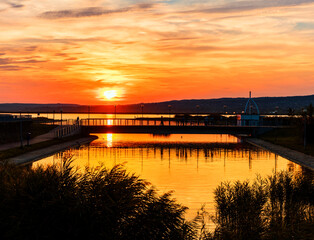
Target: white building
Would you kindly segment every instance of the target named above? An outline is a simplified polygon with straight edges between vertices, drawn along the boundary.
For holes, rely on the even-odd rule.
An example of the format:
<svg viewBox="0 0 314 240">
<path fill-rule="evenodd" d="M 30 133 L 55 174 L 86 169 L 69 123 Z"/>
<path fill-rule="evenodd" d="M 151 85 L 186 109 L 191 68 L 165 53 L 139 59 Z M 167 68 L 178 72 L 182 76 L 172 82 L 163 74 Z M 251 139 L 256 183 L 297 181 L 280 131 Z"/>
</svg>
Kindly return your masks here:
<svg viewBox="0 0 314 240">
<path fill-rule="evenodd" d="M 251 97 L 251 91 L 250 91 L 248 100 L 245 107 L 244 113 L 237 115 L 237 125 L 240 126 L 257 126 L 261 125 L 262 119 L 262 118 L 260 115 L 259 109 L 256 103 Z M 253 113 L 253 107 L 255 107 L 256 113 Z"/>
</svg>

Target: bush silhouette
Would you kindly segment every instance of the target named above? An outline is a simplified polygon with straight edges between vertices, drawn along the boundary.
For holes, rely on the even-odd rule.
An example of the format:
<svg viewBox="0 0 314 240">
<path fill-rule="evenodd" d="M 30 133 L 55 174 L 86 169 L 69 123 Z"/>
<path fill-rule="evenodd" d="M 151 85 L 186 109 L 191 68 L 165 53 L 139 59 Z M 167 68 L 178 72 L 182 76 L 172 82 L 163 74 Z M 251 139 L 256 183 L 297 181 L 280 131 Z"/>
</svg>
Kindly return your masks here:
<svg viewBox="0 0 314 240">
<path fill-rule="evenodd" d="M 154 188 L 150 187 L 148 183 L 133 174 L 129 174 L 121 165 L 116 166 L 109 170 L 103 166 L 93 169 L 86 168 L 85 173 L 79 173 L 71 167 L 71 161 L 67 160 L 60 166 L 53 165 L 46 168 L 23 168 L 10 165 L 0 166 L 0 239 L 55 239 L 61 237 L 71 239 L 77 238 L 96 239 L 192 239 L 194 235 L 193 229 L 183 218 L 186 208 L 171 199 L 171 192 L 159 196 Z"/>
</svg>

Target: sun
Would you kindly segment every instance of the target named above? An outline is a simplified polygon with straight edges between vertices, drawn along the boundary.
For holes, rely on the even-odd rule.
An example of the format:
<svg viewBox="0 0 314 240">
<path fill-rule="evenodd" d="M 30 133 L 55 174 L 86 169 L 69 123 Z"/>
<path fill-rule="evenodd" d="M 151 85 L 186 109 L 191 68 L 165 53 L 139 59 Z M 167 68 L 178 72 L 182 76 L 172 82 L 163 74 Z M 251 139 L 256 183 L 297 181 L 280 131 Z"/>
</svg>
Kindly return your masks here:
<svg viewBox="0 0 314 240">
<path fill-rule="evenodd" d="M 117 96 L 117 91 L 115 90 L 107 90 L 106 92 L 105 90 L 103 94 L 104 96 L 107 100 L 111 100 Z"/>
<path fill-rule="evenodd" d="M 100 88 L 95 91 L 97 95 L 96 96 L 100 101 L 115 102 L 121 101 L 123 100 L 124 90 L 125 89 L 119 88 Z"/>
</svg>

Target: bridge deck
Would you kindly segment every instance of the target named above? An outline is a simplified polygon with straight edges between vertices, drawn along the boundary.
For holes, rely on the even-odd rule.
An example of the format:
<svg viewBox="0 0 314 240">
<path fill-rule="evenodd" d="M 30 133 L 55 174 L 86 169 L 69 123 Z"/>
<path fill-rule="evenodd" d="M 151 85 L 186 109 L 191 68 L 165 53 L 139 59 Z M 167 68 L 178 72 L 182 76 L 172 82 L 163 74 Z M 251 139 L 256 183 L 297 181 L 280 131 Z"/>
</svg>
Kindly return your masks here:
<svg viewBox="0 0 314 240">
<path fill-rule="evenodd" d="M 206 122 L 204 120 L 200 121 L 196 120 L 187 120 L 168 118 L 160 118 L 156 119 L 82 119 L 80 123 L 83 133 L 142 133 L 165 134 L 177 133 L 180 134 L 237 134 L 254 135 L 262 131 L 266 131 L 270 129 L 270 127 L 254 126 L 247 126 L 225 125 L 210 125 Z"/>
<path fill-rule="evenodd" d="M 203 126 L 208 125 L 203 121 L 205 120 L 199 120 L 191 119 L 187 120 L 168 118 L 140 118 L 128 119 L 124 118 L 116 119 L 118 118 L 112 119 L 99 119 L 95 118 L 93 119 L 84 119 L 80 120 L 80 125 L 83 126 L 166 126 L 164 125 L 171 126 Z"/>
</svg>

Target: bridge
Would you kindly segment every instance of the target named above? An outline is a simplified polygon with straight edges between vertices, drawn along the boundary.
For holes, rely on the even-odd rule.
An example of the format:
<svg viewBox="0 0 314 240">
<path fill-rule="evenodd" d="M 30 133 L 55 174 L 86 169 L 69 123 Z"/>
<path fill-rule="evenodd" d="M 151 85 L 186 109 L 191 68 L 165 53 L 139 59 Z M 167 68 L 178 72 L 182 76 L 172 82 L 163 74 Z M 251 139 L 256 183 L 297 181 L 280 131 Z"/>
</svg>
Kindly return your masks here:
<svg viewBox="0 0 314 240">
<path fill-rule="evenodd" d="M 95 118 L 93 119 L 84 119 L 80 120 L 81 130 L 83 134 L 96 133 L 139 133 L 162 134 L 221 134 L 244 135 L 257 135 L 263 133 L 272 129 L 274 127 L 262 126 L 247 126 L 225 125 L 209 125 L 205 120 L 190 119 L 186 120 L 171 118 L 145 118 L 127 119 L 123 118 L 119 119 L 115 118 L 111 119 L 103 119 Z"/>
</svg>

